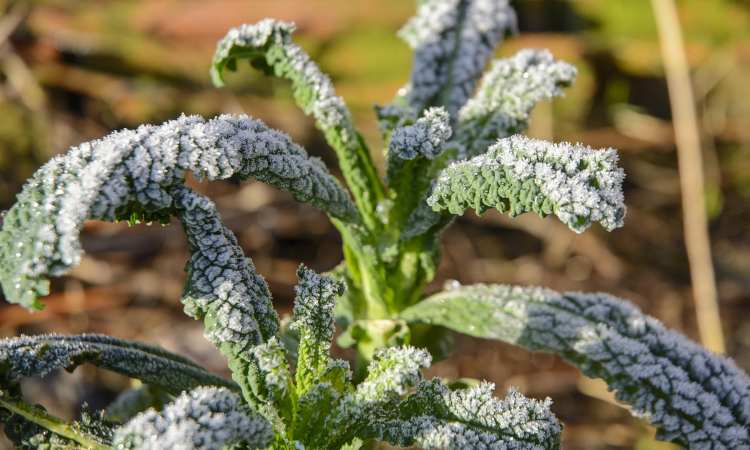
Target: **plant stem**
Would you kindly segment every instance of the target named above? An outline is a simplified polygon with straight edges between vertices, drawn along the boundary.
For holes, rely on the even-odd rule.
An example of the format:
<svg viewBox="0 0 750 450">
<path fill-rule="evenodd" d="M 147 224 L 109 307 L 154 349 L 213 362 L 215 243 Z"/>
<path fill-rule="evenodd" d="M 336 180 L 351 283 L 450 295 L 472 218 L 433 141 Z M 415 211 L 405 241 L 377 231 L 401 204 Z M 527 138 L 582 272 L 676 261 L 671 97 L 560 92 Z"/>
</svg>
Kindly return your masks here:
<svg viewBox="0 0 750 450">
<path fill-rule="evenodd" d="M 652 6 L 657 24 L 663 61 L 668 87 L 677 147 L 679 171 L 682 194 L 684 236 L 690 269 L 698 327 L 702 344 L 714 352 L 723 353 L 725 349 L 718 304 L 716 284 L 711 252 L 706 210 L 701 145 L 691 82 L 683 42 L 681 29 L 674 0 L 652 0 Z"/>
<path fill-rule="evenodd" d="M 92 450 L 108 450 L 110 447 L 102 443 L 95 437 L 66 423 L 60 419 L 49 414 L 36 407 L 27 404 L 20 401 L 16 401 L 4 398 L 1 390 L 0 392 L 0 407 L 6 409 L 12 413 L 21 416 L 25 419 L 38 425 L 56 434 L 81 444 L 84 448 Z"/>
</svg>

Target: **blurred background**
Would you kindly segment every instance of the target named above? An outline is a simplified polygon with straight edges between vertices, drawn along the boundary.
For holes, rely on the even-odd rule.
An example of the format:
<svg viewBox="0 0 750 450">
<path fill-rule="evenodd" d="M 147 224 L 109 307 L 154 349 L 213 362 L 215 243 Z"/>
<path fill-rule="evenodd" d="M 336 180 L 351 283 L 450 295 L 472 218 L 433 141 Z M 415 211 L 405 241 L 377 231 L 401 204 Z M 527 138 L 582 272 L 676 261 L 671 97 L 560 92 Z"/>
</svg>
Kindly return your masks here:
<svg viewBox="0 0 750 450">
<path fill-rule="evenodd" d="M 311 122 L 292 103 L 288 84 L 264 77 L 243 65 L 221 90 L 211 87 L 208 69 L 215 43 L 229 27 L 271 16 L 297 22 L 297 39 L 335 82 L 339 94 L 347 100 L 380 165 L 383 159 L 371 105 L 387 103 L 409 76 L 411 51 L 393 34 L 413 12 L 415 2 L 400 0 L 35 1 L 0 2 L 0 210 L 9 207 L 25 179 L 46 160 L 72 145 L 101 136 L 114 129 L 167 120 L 183 112 L 211 116 L 221 112 L 246 112 L 283 130 L 333 168 L 336 160 Z M 462 218 L 444 234 L 444 259 L 432 291 L 446 280 L 532 284 L 563 290 L 605 291 L 630 299 L 669 326 L 700 340 L 684 236 L 676 142 L 656 20 L 649 0 L 515 0 L 522 32 L 499 47 L 498 56 L 509 55 L 523 47 L 545 47 L 579 68 L 578 80 L 563 98 L 536 107 L 528 134 L 545 139 L 581 141 L 594 147 L 617 147 L 626 171 L 626 227 L 609 234 L 598 227 L 578 236 L 556 221 L 527 215 L 513 221 L 494 213 Z M 677 2 L 695 99 L 705 179 L 705 206 L 727 353 L 745 370 L 750 369 L 750 204 L 750 0 L 686 0 Z M 70 276 L 55 280 L 45 310 L 34 314 L 0 301 L 0 335 L 98 332 L 155 343 L 190 356 L 219 372 L 225 367 L 221 356 L 202 337 L 202 326 L 183 315 L 179 301 L 187 253 L 180 227 L 89 223 L 82 238 L 87 255 Z M 532 397 L 552 396 L 555 412 L 564 423 L 566 449 L 673 448 L 653 441 L 653 431 L 613 404 L 602 385 L 584 378 L 556 357 L 530 353 L 501 344 L 466 338 L 458 340 L 455 355 L 432 368 L 431 375 L 483 378 L 496 382 L 500 393 L 513 384 Z M 281 313 L 290 311 L 296 268 L 301 261 L 317 270 L 330 270 L 341 258 L 338 235 L 322 214 L 265 185 L 216 183 L 200 187 L 216 201 L 226 221 L 269 283 Z M 100 409 L 129 384 L 123 377 L 88 368 L 26 383 L 25 393 L 62 417 L 74 418 L 82 401 Z"/>
</svg>

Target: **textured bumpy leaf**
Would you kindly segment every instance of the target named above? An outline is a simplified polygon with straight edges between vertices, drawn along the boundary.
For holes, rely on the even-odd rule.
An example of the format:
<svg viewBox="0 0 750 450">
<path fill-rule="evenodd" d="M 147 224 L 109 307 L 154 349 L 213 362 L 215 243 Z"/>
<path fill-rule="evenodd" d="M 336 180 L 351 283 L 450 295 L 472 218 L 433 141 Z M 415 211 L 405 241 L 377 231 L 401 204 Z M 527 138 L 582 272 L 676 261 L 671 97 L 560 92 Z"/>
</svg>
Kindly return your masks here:
<svg viewBox="0 0 750 450">
<path fill-rule="evenodd" d="M 295 27 L 292 23 L 266 19 L 254 24 L 247 24 L 230 30 L 217 46 L 211 71 L 214 84 L 222 86 L 224 69 L 236 70 L 237 60 L 246 59 L 255 67 L 291 81 L 295 99 L 305 112 L 313 116 L 318 127 L 323 131 L 328 142 L 336 152 L 345 178 L 362 210 L 374 214 L 378 200 L 382 195 L 382 186 L 363 140 L 355 128 L 351 115 L 342 98 L 336 95 L 332 82 L 299 46 L 290 39 Z M 365 215 L 364 220 L 368 220 L 371 216 Z"/>
<path fill-rule="evenodd" d="M 403 401 L 396 409 L 397 418 L 380 422 L 374 421 L 367 431 L 380 439 L 399 446 L 417 446 L 424 449 L 477 450 L 516 449 L 559 449 L 561 426 L 550 410 L 551 400 L 540 401 L 528 399 L 515 390 L 510 390 L 505 399 L 493 398 L 494 384 L 484 383 L 472 388 L 452 391 L 437 380 L 422 381 L 414 395 Z"/>
<path fill-rule="evenodd" d="M 469 160 L 454 163 L 442 171 L 435 182 L 428 203 L 435 211 L 447 211 L 453 214 L 462 214 L 467 208 L 473 208 L 480 214 L 491 207 L 514 216 L 527 212 L 535 212 L 542 216 L 553 214 L 579 234 L 595 222 L 599 222 L 605 229 L 610 230 L 622 226 L 625 210 L 622 186 L 624 171 L 617 166 L 618 157 L 615 149 L 595 150 L 580 144 L 561 143 L 557 144 L 516 135 L 500 140 L 485 153 Z"/>
<path fill-rule="evenodd" d="M 296 372 L 297 388 L 300 393 L 305 392 L 319 375 L 328 367 L 330 359 L 329 354 L 334 332 L 334 310 L 336 298 L 344 293 L 344 283 L 329 277 L 319 275 L 304 266 L 300 266 L 297 273 L 299 280 L 295 288 L 296 294 L 293 312 L 293 320 L 290 327 L 299 333 L 300 339 L 298 350 L 297 373 Z"/>
<path fill-rule="evenodd" d="M 24 377 L 37 376 L 43 377 L 55 370 L 61 369 L 72 370 L 81 364 L 88 363 L 129 376 L 160 387 L 169 392 L 176 393 L 202 385 L 222 386 L 237 389 L 236 385 L 230 381 L 211 374 L 192 361 L 159 348 L 139 343 L 117 339 L 107 336 L 94 334 L 73 336 L 50 335 L 26 336 L 5 339 L 0 342 L 0 383 L 14 383 Z"/>
<path fill-rule="evenodd" d="M 453 143 L 460 149 L 459 158 L 463 159 L 481 154 L 498 139 L 518 133 L 525 129 L 532 109 L 539 101 L 562 95 L 562 88 L 572 84 L 576 75 L 576 69 L 569 64 L 555 60 L 548 50 L 523 49 L 512 57 L 495 61 L 482 79 L 476 94 L 459 110 L 456 136 Z"/>
<path fill-rule="evenodd" d="M 117 449 L 140 449 L 144 450 L 179 449 L 219 450 L 236 445 L 251 449 L 268 447 L 273 437 L 272 430 L 267 421 L 243 406 L 241 398 L 226 389 L 201 387 L 181 395 L 172 403 L 166 406 L 162 412 L 151 410 L 141 413 L 115 432 L 114 444 Z"/>
<path fill-rule="evenodd" d="M 649 421 L 659 429 L 659 437 L 692 448 L 718 448 L 727 449 L 750 448 L 750 378 L 729 359 L 711 353 L 677 333 L 666 329 L 655 319 L 645 315 L 629 303 L 606 294 L 558 293 L 546 289 L 513 287 L 498 285 L 476 285 L 456 288 L 435 295 L 403 312 L 403 319 L 443 326 L 474 336 L 501 340 L 531 349 L 557 353 L 576 366 L 589 376 L 603 378 L 615 392 L 618 399 L 631 405 L 634 414 Z"/>
<path fill-rule="evenodd" d="M 495 47 L 508 31 L 516 28 L 516 15 L 506 0 L 426 0 L 419 3 L 417 14 L 403 27 L 399 34 L 415 50 L 410 82 L 403 92 L 410 109 L 419 112 L 428 106 L 444 106 L 453 117 L 474 91 L 476 83 Z"/>
<path fill-rule="evenodd" d="M 184 187 L 173 190 L 175 209 L 186 233 L 191 255 L 187 265 L 188 277 L 182 299 L 187 315 L 204 320 L 206 335 L 227 357 L 234 378 L 241 386 L 246 397 L 251 399 L 254 391 L 256 369 L 250 351 L 253 347 L 269 340 L 278 333 L 278 318 L 273 308 L 270 292 L 264 280 L 256 271 L 250 259 L 245 257 L 233 233 L 222 224 L 212 202 L 204 196 L 199 195 Z"/>
<path fill-rule="evenodd" d="M 348 195 L 317 158 L 311 158 L 285 135 L 249 117 L 224 115 L 208 121 L 196 116 L 184 116 L 157 126 L 142 126 L 135 130 L 122 130 L 101 139 L 82 144 L 53 159 L 36 172 L 18 196 L 18 201 L 6 214 L 0 236 L 0 280 L 7 300 L 31 307 L 42 307 L 35 299 L 48 293 L 48 276 L 61 275 L 78 262 L 81 254 L 79 234 L 85 219 L 167 220 L 173 206 L 173 190 L 183 183 L 186 171 L 205 179 L 255 178 L 289 191 L 299 200 L 310 202 L 337 218 L 349 219 L 356 213 Z"/>
</svg>

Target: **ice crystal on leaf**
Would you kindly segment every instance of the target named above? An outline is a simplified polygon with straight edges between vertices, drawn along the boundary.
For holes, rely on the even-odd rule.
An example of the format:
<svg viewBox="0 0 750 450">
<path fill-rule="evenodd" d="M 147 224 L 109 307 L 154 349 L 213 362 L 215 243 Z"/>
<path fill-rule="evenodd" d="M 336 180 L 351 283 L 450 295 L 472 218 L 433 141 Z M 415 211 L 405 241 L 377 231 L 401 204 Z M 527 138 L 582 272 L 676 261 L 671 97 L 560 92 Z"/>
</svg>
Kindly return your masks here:
<svg viewBox="0 0 750 450">
<path fill-rule="evenodd" d="M 580 144 L 561 143 L 557 144 L 516 135 L 499 141 L 485 153 L 469 160 L 454 163 L 442 171 L 435 182 L 428 203 L 435 211 L 446 210 L 453 214 L 462 214 L 467 208 L 473 208 L 480 214 L 491 207 L 514 216 L 527 212 L 535 212 L 542 216 L 554 214 L 573 230 L 580 233 L 597 221 L 606 229 L 610 230 L 622 226 L 625 210 L 622 188 L 624 173 L 617 165 L 618 158 L 615 149 L 595 150 Z"/>
<path fill-rule="evenodd" d="M 263 418 L 250 412 L 242 403 L 241 398 L 226 389 L 201 387 L 183 394 L 161 411 L 150 410 L 140 414 L 115 432 L 114 445 L 116 449 L 163 450 L 161 449 L 200 450 L 219 450 L 237 445 L 251 449 L 268 447 L 273 437 L 271 427 Z"/>
<path fill-rule="evenodd" d="M 454 116 L 474 90 L 477 79 L 482 72 L 495 47 L 508 31 L 516 28 L 516 14 L 506 0 L 426 0 L 419 3 L 417 14 L 398 33 L 415 51 L 410 83 L 405 89 L 405 97 L 411 109 L 418 112 L 429 106 L 445 106 L 450 115 Z"/>
<path fill-rule="evenodd" d="M 631 304 L 607 294 L 591 294 L 572 292 L 561 294 L 547 289 L 478 284 L 462 287 L 434 295 L 402 313 L 405 319 L 445 326 L 475 336 L 501 340 L 531 349 L 557 353 L 578 367 L 587 375 L 604 379 L 620 401 L 631 405 L 633 414 L 649 421 L 659 429 L 659 437 L 692 448 L 747 448 L 750 444 L 750 378 L 729 359 L 713 354 L 678 333 L 668 330 L 657 320 L 644 314 Z"/>
</svg>

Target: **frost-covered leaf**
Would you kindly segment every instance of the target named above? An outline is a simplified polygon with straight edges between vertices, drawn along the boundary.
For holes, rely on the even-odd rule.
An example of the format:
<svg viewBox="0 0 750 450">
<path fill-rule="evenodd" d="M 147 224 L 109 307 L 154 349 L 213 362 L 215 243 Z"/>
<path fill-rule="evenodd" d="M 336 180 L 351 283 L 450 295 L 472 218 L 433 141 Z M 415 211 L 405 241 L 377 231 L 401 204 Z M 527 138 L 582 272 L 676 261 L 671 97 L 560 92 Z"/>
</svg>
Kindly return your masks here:
<svg viewBox="0 0 750 450">
<path fill-rule="evenodd" d="M 0 340 L 0 381 L 3 385 L 17 383 L 21 378 L 34 376 L 43 377 L 56 370 L 63 369 L 71 371 L 81 364 L 89 363 L 160 387 L 169 392 L 176 393 L 202 385 L 213 385 L 237 389 L 236 385 L 230 381 L 212 374 L 188 359 L 157 347 L 101 335 L 90 334 L 73 336 L 51 335 L 24 336 Z"/>
<path fill-rule="evenodd" d="M 649 421 L 659 429 L 659 437 L 692 448 L 750 448 L 750 378 L 729 359 L 713 354 L 676 332 L 668 330 L 654 318 L 645 315 L 631 304 L 607 294 L 559 293 L 545 289 L 514 287 L 499 285 L 473 285 L 449 290 L 435 295 L 402 312 L 405 320 L 443 326 L 474 336 L 500 340 L 537 350 L 557 353 L 592 377 L 603 378 L 621 401 L 631 405 L 633 414 Z"/>
<path fill-rule="evenodd" d="M 18 201 L 6 214 L 0 234 L 0 282 L 7 300 L 31 307 L 41 307 L 36 298 L 48 294 L 48 276 L 60 276 L 80 260 L 81 250 L 79 234 L 85 219 L 167 221 L 173 207 L 173 190 L 184 182 L 185 172 L 190 171 L 200 179 L 255 178 L 289 191 L 298 199 L 312 203 L 335 217 L 345 220 L 356 213 L 347 194 L 319 160 L 310 157 L 284 134 L 246 116 L 224 115 L 208 121 L 196 116 L 184 116 L 157 126 L 145 125 L 133 130 L 118 131 L 103 138 L 82 144 L 51 160 L 35 173 L 18 196 Z"/>
<path fill-rule="evenodd" d="M 516 15 L 506 0 L 427 0 L 419 2 L 417 14 L 402 28 L 399 35 L 415 50 L 410 82 L 404 90 L 403 95 L 410 108 L 418 113 L 428 106 L 445 106 L 450 115 L 454 116 L 473 92 L 477 81 L 496 46 L 509 30 L 514 30 L 516 26 Z"/>
<path fill-rule="evenodd" d="M 437 380 L 422 382 L 417 388 L 416 393 L 399 404 L 394 410 L 394 418 L 372 422 L 367 431 L 377 438 L 399 446 L 416 446 L 427 449 L 472 450 L 533 449 L 559 449 L 561 426 L 550 410 L 551 401 L 547 399 L 543 401 L 528 399 L 512 388 L 503 400 L 493 397 L 494 384 L 484 382 L 475 387 L 453 391 Z"/>
<path fill-rule="evenodd" d="M 374 214 L 378 200 L 382 194 L 382 186 L 363 140 L 353 125 L 352 117 L 342 98 L 336 95 L 332 82 L 300 47 L 293 42 L 291 36 L 295 29 L 294 24 L 271 19 L 265 19 L 255 24 L 247 24 L 231 29 L 217 45 L 211 72 L 215 85 L 222 86 L 225 69 L 236 70 L 237 60 L 247 59 L 252 66 L 274 75 L 291 81 L 295 99 L 305 113 L 313 116 L 317 125 L 324 133 L 329 144 L 336 152 L 344 176 L 362 210 L 371 213 L 363 218 L 367 221 Z"/>
<path fill-rule="evenodd" d="M 184 393 L 160 412 L 150 410 L 140 414 L 115 431 L 114 444 L 116 449 L 151 450 L 174 449 L 219 450 L 236 445 L 251 449 L 268 447 L 273 437 L 272 429 L 267 421 L 246 408 L 239 397 L 230 391 L 220 388 L 201 387 L 192 391 Z"/>
<path fill-rule="evenodd" d="M 270 292 L 264 280 L 256 271 L 250 259 L 246 258 L 234 235 L 222 224 L 213 202 L 183 186 L 173 192 L 176 212 L 187 235 L 190 253 L 190 258 L 187 264 L 187 280 L 182 299 L 187 314 L 195 318 L 204 320 L 206 337 L 216 345 L 227 358 L 233 377 L 242 388 L 245 397 L 249 399 L 256 395 L 254 387 L 259 382 L 250 349 L 272 338 L 278 331 L 278 319 L 273 307 Z"/>
<path fill-rule="evenodd" d="M 510 58 L 497 60 L 483 77 L 475 94 L 459 111 L 456 136 L 454 142 L 461 150 L 458 158 L 463 159 L 475 156 L 483 152 L 497 140 L 523 131 L 526 127 L 532 109 L 540 101 L 562 95 L 562 88 L 572 84 L 576 75 L 576 68 L 566 63 L 555 60 L 548 50 L 523 49 Z"/>
<path fill-rule="evenodd" d="M 466 209 L 473 208 L 480 214 L 491 207 L 514 216 L 527 212 L 534 212 L 542 216 L 554 214 L 573 230 L 580 233 L 597 221 L 606 229 L 610 230 L 622 226 L 625 210 L 622 186 L 624 171 L 617 166 L 618 158 L 615 149 L 595 150 L 580 144 L 552 143 L 516 135 L 499 141 L 485 153 L 468 160 L 454 163 L 442 171 L 436 180 L 427 202 L 436 211 L 447 211 L 453 214 L 462 214 Z"/>
<path fill-rule="evenodd" d="M 300 339 L 296 372 L 297 389 L 300 393 L 304 392 L 313 384 L 315 380 L 329 365 L 330 358 L 329 354 L 334 332 L 334 309 L 336 300 L 344 291 L 344 283 L 329 277 L 319 275 L 301 264 L 297 273 L 299 281 L 295 288 L 296 294 L 293 312 L 293 320 L 290 327 L 299 333 Z"/>
</svg>

